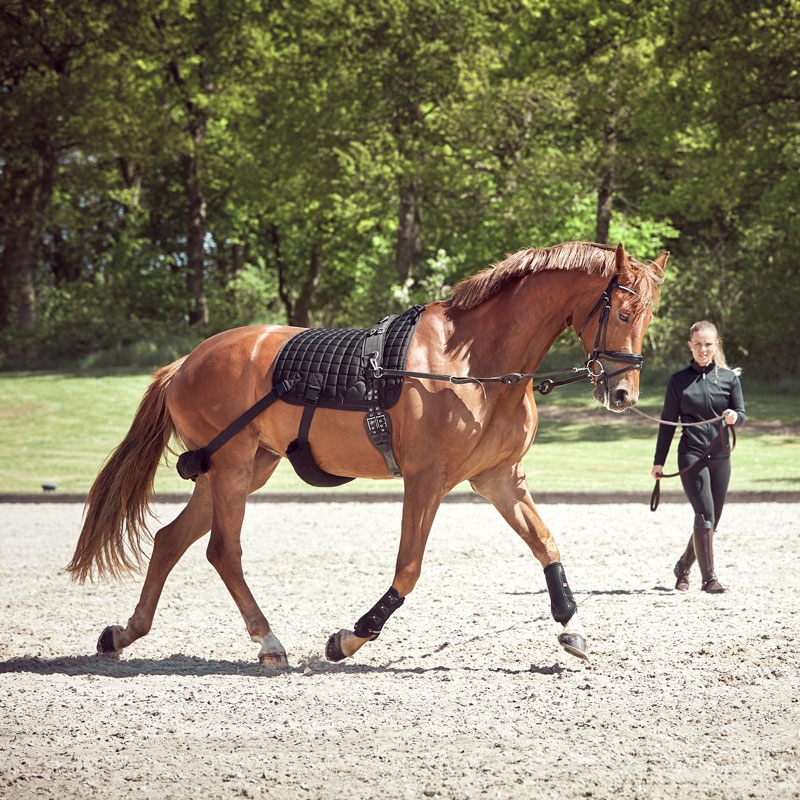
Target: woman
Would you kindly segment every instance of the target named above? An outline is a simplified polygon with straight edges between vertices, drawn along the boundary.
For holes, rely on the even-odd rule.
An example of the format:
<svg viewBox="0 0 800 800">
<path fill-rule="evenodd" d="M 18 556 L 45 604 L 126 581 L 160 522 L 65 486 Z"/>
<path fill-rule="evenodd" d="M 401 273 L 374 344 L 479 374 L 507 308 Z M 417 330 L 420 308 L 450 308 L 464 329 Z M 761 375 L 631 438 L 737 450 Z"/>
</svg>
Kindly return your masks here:
<svg viewBox="0 0 800 800">
<path fill-rule="evenodd" d="M 684 422 L 678 450 L 678 464 L 683 487 L 695 513 L 693 534 L 674 568 L 677 591 L 687 591 L 689 587 L 689 572 L 696 558 L 699 563 L 702 580 L 702 590 L 709 593 L 721 593 L 727 590 L 718 580 L 714 570 L 713 537 L 719 523 L 727 493 L 731 471 L 727 432 L 719 422 L 696 426 L 684 425 L 721 417 L 727 426 L 741 426 L 746 418 L 743 397 L 738 370 L 732 370 L 727 366 L 716 327 L 710 321 L 702 320 L 690 327 L 688 346 L 692 354 L 690 366 L 671 375 L 666 389 L 662 418 L 666 422 Z M 662 424 L 659 429 L 651 475 L 660 481 L 676 427 Z"/>
</svg>

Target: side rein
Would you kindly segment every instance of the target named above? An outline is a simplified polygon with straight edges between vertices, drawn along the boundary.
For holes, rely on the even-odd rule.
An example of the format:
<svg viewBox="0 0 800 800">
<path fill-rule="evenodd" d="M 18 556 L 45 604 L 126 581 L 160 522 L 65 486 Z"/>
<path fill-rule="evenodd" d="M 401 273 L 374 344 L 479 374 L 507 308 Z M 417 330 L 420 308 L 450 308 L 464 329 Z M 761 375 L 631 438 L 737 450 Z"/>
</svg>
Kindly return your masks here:
<svg viewBox="0 0 800 800">
<path fill-rule="evenodd" d="M 596 314 L 601 312 L 593 349 L 584 366 L 544 373 L 509 373 L 489 377 L 459 376 L 375 367 L 372 376 L 377 379 L 386 376 L 402 376 L 447 381 L 454 384 L 499 382 L 510 385 L 529 379 L 546 378 L 533 386 L 533 390 L 545 395 L 549 394 L 554 388 L 583 380 L 606 383 L 609 379 L 634 369 L 642 369 L 643 355 L 619 351 L 610 351 L 606 349 L 606 337 L 610 314 L 612 292 L 617 289 L 636 295 L 634 290 L 618 283 L 618 275 L 614 275 L 595 305 L 587 316 L 578 333 L 579 339 L 589 323 Z M 612 373 L 607 373 L 600 359 L 601 357 L 628 364 Z M 555 381 L 548 376 L 572 373 L 573 377 Z"/>
</svg>

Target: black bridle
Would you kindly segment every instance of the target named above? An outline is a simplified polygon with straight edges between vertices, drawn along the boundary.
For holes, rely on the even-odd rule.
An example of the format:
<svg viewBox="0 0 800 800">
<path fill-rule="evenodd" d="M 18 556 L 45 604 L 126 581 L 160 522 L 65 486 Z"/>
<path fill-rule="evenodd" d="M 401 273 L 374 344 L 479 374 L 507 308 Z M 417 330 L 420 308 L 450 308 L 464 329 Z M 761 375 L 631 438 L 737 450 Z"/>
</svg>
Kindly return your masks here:
<svg viewBox="0 0 800 800">
<path fill-rule="evenodd" d="M 595 384 L 599 382 L 606 383 L 612 378 L 632 370 L 641 370 L 643 362 L 643 355 L 619 351 L 610 351 L 606 349 L 606 337 L 611 309 L 611 300 L 614 289 L 622 290 L 636 296 L 635 291 L 629 287 L 618 283 L 618 275 L 614 274 L 603 293 L 586 318 L 578 333 L 578 338 L 582 341 L 581 337 L 588 324 L 599 310 L 600 314 L 593 350 L 585 364 L 585 369 L 589 372 L 589 377 Z M 627 364 L 613 373 L 607 373 L 604 366 L 600 360 L 601 356 L 609 360 Z"/>
</svg>

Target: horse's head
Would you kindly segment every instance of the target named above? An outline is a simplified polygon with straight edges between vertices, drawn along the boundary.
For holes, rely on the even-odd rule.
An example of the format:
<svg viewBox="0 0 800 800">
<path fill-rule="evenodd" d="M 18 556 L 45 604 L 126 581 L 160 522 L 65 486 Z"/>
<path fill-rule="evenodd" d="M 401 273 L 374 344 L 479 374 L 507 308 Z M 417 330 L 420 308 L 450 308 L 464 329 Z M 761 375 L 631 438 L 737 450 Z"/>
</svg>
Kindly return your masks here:
<svg viewBox="0 0 800 800">
<path fill-rule="evenodd" d="M 641 348 L 645 333 L 651 319 L 653 305 L 658 302 L 659 290 L 669 253 L 662 253 L 651 265 L 646 266 L 628 257 L 621 243 L 617 248 L 615 257 L 616 265 L 615 271 L 602 294 L 586 317 L 578 333 L 587 357 L 586 366 L 595 385 L 593 396 L 609 410 L 619 412 L 637 404 L 639 391 L 639 375 L 642 363 Z"/>
</svg>

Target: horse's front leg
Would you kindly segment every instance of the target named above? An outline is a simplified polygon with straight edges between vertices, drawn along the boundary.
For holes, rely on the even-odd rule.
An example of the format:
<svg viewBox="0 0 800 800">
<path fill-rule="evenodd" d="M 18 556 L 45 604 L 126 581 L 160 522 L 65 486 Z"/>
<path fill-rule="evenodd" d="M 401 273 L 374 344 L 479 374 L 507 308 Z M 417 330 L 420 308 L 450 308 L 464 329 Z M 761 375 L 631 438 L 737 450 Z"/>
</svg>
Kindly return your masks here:
<svg viewBox="0 0 800 800">
<path fill-rule="evenodd" d="M 352 631 L 343 629 L 331 635 L 326 646 L 326 658 L 331 661 L 338 661 L 352 655 L 366 643 L 377 638 L 387 620 L 403 603 L 406 597 L 414 588 L 419 578 L 426 544 L 434 518 L 442 500 L 443 492 L 431 493 L 431 487 L 438 484 L 429 477 L 405 478 L 405 484 L 401 536 L 394 577 L 391 587 L 373 607 L 356 622 Z"/>
<path fill-rule="evenodd" d="M 552 534 L 541 518 L 532 500 L 521 463 L 497 467 L 471 482 L 473 489 L 492 502 L 504 518 L 526 543 L 542 566 L 551 603 L 551 612 L 554 619 L 563 626 L 557 640 L 567 652 L 582 659 L 587 659 L 587 639 L 577 615 L 577 607 L 567 581 L 559 551 Z"/>
</svg>

